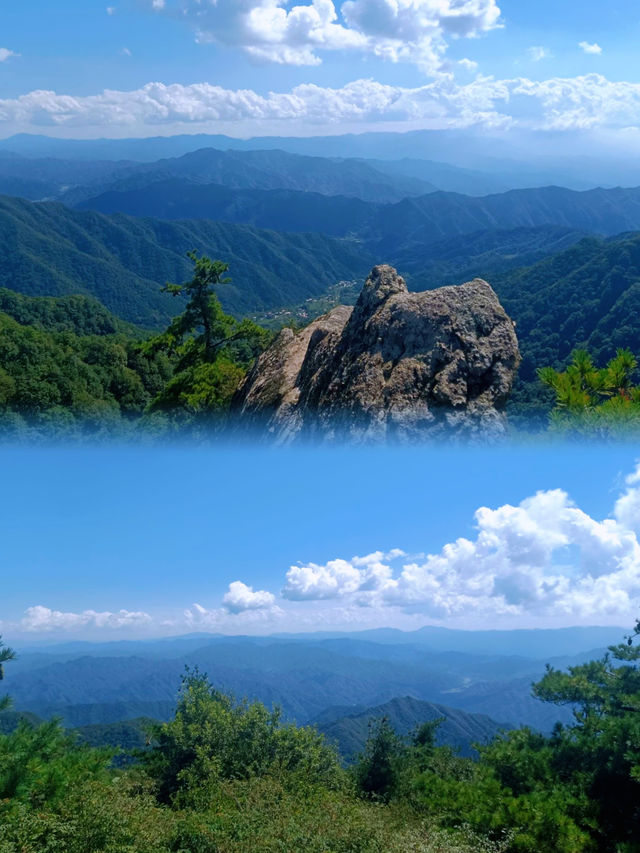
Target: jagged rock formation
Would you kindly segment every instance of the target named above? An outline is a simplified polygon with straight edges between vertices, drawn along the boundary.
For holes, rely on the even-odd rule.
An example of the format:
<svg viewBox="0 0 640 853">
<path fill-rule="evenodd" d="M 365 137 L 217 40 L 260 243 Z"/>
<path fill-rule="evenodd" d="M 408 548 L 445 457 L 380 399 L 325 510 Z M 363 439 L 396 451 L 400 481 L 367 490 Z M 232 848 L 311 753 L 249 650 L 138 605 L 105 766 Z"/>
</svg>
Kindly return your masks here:
<svg viewBox="0 0 640 853">
<path fill-rule="evenodd" d="M 403 279 L 388 265 L 375 266 L 354 308 L 339 306 L 298 333 L 284 328 L 272 346 L 262 355 L 236 395 L 232 408 L 242 428 L 259 427 L 283 443 L 300 436 L 328 440 L 343 438 L 368 441 L 461 435 L 490 437 L 504 432 L 505 424 L 501 409 L 508 398 L 520 360 L 514 326 L 489 284 L 480 279 L 457 286 L 410 294 Z"/>
</svg>

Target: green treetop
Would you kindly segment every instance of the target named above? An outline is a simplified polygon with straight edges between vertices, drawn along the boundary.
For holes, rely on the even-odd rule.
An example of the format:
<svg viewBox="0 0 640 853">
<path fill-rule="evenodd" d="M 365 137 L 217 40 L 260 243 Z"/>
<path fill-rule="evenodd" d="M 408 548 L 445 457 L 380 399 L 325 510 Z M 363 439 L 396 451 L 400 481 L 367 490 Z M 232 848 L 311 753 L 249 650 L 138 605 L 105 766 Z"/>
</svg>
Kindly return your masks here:
<svg viewBox="0 0 640 853">
<path fill-rule="evenodd" d="M 191 280 L 183 284 L 167 283 L 163 290 L 175 296 L 185 296 L 187 300 L 184 311 L 174 319 L 164 333 L 145 345 L 148 352 L 165 349 L 175 358 L 174 376 L 152 403 L 149 410 L 177 411 L 191 414 L 207 414 L 225 409 L 249 366 L 270 341 L 270 333 L 248 320 L 239 321 L 224 312 L 216 291 L 218 286 L 232 281 L 224 275 L 228 270 L 228 264 L 199 255 L 194 251 L 187 254 L 194 264 L 194 274 Z"/>
<path fill-rule="evenodd" d="M 15 659 L 16 656 L 14 650 L 4 644 L 0 634 L 0 680 L 4 680 L 4 663 Z M 0 711 L 4 710 L 9 706 L 10 702 L 9 697 L 0 698 Z"/>
</svg>

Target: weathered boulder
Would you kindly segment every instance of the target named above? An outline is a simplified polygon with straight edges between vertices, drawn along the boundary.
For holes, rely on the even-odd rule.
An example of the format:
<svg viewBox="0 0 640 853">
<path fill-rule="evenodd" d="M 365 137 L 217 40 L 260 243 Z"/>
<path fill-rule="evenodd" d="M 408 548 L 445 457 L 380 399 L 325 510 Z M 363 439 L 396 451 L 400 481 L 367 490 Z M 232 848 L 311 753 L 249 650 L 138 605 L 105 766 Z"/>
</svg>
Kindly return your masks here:
<svg viewBox="0 0 640 853">
<path fill-rule="evenodd" d="M 402 278 L 388 265 L 375 266 L 354 308 L 339 306 L 297 333 L 285 328 L 271 347 L 260 357 L 236 395 L 232 408 L 237 424 L 245 428 L 257 427 L 283 443 L 300 436 L 324 440 L 343 438 L 362 441 L 401 440 L 455 436 L 495 437 L 506 430 L 502 409 L 509 396 L 520 360 L 514 325 L 488 283 L 479 279 L 464 284 L 411 294 Z"/>
</svg>

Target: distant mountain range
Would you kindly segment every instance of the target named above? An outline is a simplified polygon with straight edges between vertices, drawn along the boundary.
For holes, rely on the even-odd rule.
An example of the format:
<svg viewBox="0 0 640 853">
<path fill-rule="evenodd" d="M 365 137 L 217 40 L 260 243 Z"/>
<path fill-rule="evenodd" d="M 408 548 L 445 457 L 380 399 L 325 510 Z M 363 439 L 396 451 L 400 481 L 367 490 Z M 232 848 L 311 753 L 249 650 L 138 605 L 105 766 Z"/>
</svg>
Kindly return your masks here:
<svg viewBox="0 0 640 853">
<path fill-rule="evenodd" d="M 396 169 L 380 169 L 364 160 L 302 156 L 278 150 L 250 151 L 224 151 L 208 148 L 189 153 L 177 158 L 169 158 L 150 163 L 138 163 L 131 161 L 90 161 L 50 158 L 32 159 L 18 155 L 0 154 L 0 192 L 21 195 L 34 200 L 54 199 L 73 204 L 107 190 L 117 191 L 140 190 L 149 185 L 173 179 L 202 185 L 211 184 L 236 189 L 280 189 L 313 192 L 325 195 L 342 195 L 375 202 L 398 201 L 405 197 L 421 195 L 442 188 L 411 173 L 403 174 L 400 163 Z M 451 183 L 474 185 L 474 173 L 452 167 L 442 167 L 443 186 L 449 190 Z"/>
<path fill-rule="evenodd" d="M 578 189 L 600 186 L 632 186 L 640 184 L 640 169 L 633 151 L 613 155 L 610 147 L 579 131 L 571 132 L 484 131 L 481 135 L 473 129 L 412 131 L 404 133 L 382 132 L 315 137 L 262 137 L 239 139 L 227 136 L 200 134 L 130 139 L 107 139 L 85 140 L 61 139 L 38 135 L 20 134 L 0 141 L 0 152 L 15 153 L 34 158 L 57 158 L 79 160 L 128 160 L 149 162 L 176 157 L 204 148 L 244 151 L 280 149 L 294 154 L 322 157 L 392 161 L 413 160 L 435 163 L 436 170 L 416 176 L 444 189 L 459 191 L 459 187 L 443 185 L 437 166 L 442 164 L 481 173 L 486 187 L 478 187 L 479 193 L 499 191 L 503 189 L 542 186 L 556 183 Z M 488 180 L 496 183 L 487 189 Z"/>
<path fill-rule="evenodd" d="M 79 209 L 170 219 L 214 218 L 220 221 L 241 222 L 259 227 L 298 232 L 318 231 L 329 235 L 358 238 L 372 252 L 397 266 L 407 252 L 419 259 L 421 250 L 428 257 L 428 247 L 436 241 L 455 236 L 487 231 L 550 226 L 609 236 L 640 229 L 640 189 L 600 189 L 578 192 L 559 187 L 519 190 L 477 198 L 454 193 L 435 192 L 390 204 L 365 202 L 360 199 L 288 190 L 234 189 L 215 184 L 198 184 L 178 178 L 170 178 L 138 189 L 112 190 L 79 203 Z"/>
<path fill-rule="evenodd" d="M 13 696 L 16 709 L 47 717 L 59 714 L 68 726 L 102 725 L 143 716 L 166 720 L 171 715 L 185 664 L 205 672 L 216 687 L 282 707 L 286 717 L 304 723 L 315 720 L 333 724 L 340 718 L 358 716 L 402 696 L 473 714 L 483 714 L 502 724 L 526 724 L 548 731 L 557 720 L 570 720 L 570 710 L 541 702 L 531 697 L 531 683 L 542 676 L 547 660 L 560 667 L 599 656 L 601 646 L 620 640 L 623 629 L 571 629 L 555 632 L 462 632 L 427 629 L 412 634 L 384 631 L 329 637 L 280 638 L 235 638 L 206 635 L 156 641 L 103 644 L 72 644 L 40 650 L 24 650 L 7 673 L 6 689 Z M 361 731 L 361 721 L 347 728 Z M 340 705 L 340 714 L 327 712 Z"/>
</svg>

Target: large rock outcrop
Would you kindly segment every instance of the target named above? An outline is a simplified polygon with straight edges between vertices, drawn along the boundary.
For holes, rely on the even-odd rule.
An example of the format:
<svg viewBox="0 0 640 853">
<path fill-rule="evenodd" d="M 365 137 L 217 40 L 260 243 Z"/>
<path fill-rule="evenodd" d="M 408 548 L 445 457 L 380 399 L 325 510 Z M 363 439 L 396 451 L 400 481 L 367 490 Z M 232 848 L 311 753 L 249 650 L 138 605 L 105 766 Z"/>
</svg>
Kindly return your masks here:
<svg viewBox="0 0 640 853">
<path fill-rule="evenodd" d="M 284 443 L 300 436 L 324 440 L 343 438 L 364 441 L 391 439 L 408 440 L 456 435 L 485 437 L 500 435 L 506 428 L 501 410 L 509 396 L 520 358 L 514 326 L 489 284 L 479 278 L 466 284 L 411 294 L 402 278 L 388 265 L 375 266 L 354 308 L 339 306 L 298 333 L 284 328 L 272 346 L 261 356 L 236 395 L 232 409 L 241 428 L 257 428 Z"/>
</svg>

